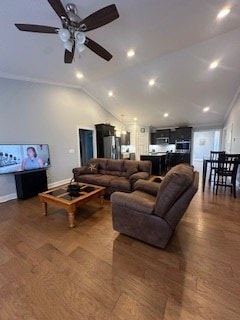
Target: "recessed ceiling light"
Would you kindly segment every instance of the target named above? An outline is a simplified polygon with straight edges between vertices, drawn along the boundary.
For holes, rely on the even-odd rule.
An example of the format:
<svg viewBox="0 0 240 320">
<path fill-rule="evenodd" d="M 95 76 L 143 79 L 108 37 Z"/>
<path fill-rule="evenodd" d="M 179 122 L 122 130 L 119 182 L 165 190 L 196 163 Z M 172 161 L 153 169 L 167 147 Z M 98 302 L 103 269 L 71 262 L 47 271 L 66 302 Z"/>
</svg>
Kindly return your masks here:
<svg viewBox="0 0 240 320">
<path fill-rule="evenodd" d="M 128 51 L 127 54 L 127 55 L 129 58 L 134 56 L 135 54 L 134 49 L 133 51 L 132 49 Z"/>
<path fill-rule="evenodd" d="M 216 60 L 212 62 L 209 67 L 211 69 L 215 69 L 219 64 L 219 62 L 220 61 Z"/>
<path fill-rule="evenodd" d="M 151 86 L 154 86 L 155 82 L 155 80 L 154 79 L 150 79 L 148 83 L 150 87 Z"/>
<path fill-rule="evenodd" d="M 83 74 L 79 72 L 76 74 L 76 76 L 78 79 L 82 79 L 83 78 Z"/>
<path fill-rule="evenodd" d="M 136 121 L 137 121 L 137 117 L 134 117 L 133 120 Z"/>
<path fill-rule="evenodd" d="M 168 113 L 164 113 L 164 117 L 168 117 L 170 115 Z"/>
<path fill-rule="evenodd" d="M 210 108 L 209 107 L 205 107 L 204 109 L 203 107 L 203 112 L 208 112 Z"/>
<path fill-rule="evenodd" d="M 231 9 L 228 7 L 223 8 L 218 14 L 217 17 L 219 19 L 221 19 L 225 17 L 230 13 Z"/>
<path fill-rule="evenodd" d="M 112 97 L 113 96 L 113 92 L 111 91 L 108 92 L 109 97 Z"/>
</svg>

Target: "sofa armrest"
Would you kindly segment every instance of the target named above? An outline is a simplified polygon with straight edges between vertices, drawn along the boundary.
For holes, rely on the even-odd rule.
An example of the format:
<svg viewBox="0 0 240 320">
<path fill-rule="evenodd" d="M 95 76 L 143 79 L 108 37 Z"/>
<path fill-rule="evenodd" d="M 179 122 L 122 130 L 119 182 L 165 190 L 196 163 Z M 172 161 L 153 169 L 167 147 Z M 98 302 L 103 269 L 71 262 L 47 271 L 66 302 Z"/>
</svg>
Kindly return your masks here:
<svg viewBox="0 0 240 320">
<path fill-rule="evenodd" d="M 132 174 L 129 178 L 130 183 L 133 185 L 136 181 L 140 179 L 147 180 L 149 177 L 149 173 L 145 172 L 137 172 L 139 173 Z"/>
<path fill-rule="evenodd" d="M 86 172 L 87 167 L 85 166 L 81 167 L 73 168 L 72 173 L 73 171 L 74 179 L 76 182 L 78 178 L 80 175 L 87 173 Z"/>
<path fill-rule="evenodd" d="M 154 182 L 140 179 L 135 183 L 134 188 L 134 190 L 139 190 L 147 193 L 151 195 L 156 196 L 158 192 L 160 185 L 161 184 Z"/>
<path fill-rule="evenodd" d="M 136 212 L 152 215 L 154 211 L 155 205 L 155 199 L 149 200 L 149 196 L 144 197 L 144 196 L 140 197 L 140 196 L 133 193 L 118 192 L 114 192 L 111 196 L 110 200 L 113 208 L 116 206 L 123 208 L 124 211 L 127 207 L 127 209 L 132 210 Z"/>
</svg>

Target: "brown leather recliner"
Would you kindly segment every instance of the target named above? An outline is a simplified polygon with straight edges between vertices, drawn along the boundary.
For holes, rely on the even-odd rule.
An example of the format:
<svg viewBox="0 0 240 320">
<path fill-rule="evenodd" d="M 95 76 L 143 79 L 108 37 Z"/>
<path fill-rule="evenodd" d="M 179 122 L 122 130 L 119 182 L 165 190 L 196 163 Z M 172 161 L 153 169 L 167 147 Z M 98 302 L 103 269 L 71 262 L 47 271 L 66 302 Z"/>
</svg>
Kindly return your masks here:
<svg viewBox="0 0 240 320">
<path fill-rule="evenodd" d="M 185 212 L 191 200 L 198 189 L 199 177 L 199 173 L 193 169 L 193 167 L 187 164 L 179 164 L 171 169 L 166 175 L 160 185 L 155 182 L 140 180 L 135 183 L 135 191 L 130 194 L 120 192 L 116 192 L 111 196 L 112 208 L 112 218 L 113 228 L 117 231 L 124 234 L 161 248 L 165 248 L 170 238 L 174 232 L 176 226 Z"/>
</svg>

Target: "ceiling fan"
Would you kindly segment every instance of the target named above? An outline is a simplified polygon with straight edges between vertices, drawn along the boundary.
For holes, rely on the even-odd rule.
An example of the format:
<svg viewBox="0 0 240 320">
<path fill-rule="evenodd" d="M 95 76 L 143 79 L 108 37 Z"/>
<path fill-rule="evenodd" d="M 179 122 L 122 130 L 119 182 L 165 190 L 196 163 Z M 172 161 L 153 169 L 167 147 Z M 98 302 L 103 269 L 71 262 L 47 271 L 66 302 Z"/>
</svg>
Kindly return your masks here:
<svg viewBox="0 0 240 320">
<path fill-rule="evenodd" d="M 102 58 L 108 61 L 112 58 L 112 55 L 105 49 L 97 43 L 86 36 L 85 32 L 98 28 L 113 21 L 119 17 L 119 14 L 115 4 L 109 5 L 93 13 L 84 19 L 81 19 L 77 13 L 77 9 L 75 4 L 70 3 L 66 5 L 66 11 L 60 0 L 47 0 L 61 20 L 62 28 L 58 28 L 40 25 L 28 24 L 14 24 L 21 31 L 34 32 L 39 33 L 58 34 L 63 42 L 65 50 L 64 59 L 64 63 L 72 63 L 76 47 L 79 53 L 83 51 L 87 47 Z"/>
</svg>

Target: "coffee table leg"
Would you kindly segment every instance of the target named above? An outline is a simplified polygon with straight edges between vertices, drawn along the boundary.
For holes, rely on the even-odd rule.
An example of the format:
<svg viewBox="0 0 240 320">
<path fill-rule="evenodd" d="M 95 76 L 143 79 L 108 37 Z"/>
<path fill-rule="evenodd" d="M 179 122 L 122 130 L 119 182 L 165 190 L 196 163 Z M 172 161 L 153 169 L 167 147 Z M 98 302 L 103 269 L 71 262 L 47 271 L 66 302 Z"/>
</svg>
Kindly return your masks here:
<svg viewBox="0 0 240 320">
<path fill-rule="evenodd" d="M 43 215 L 46 216 L 47 214 L 47 203 L 46 202 L 42 202 Z"/>
<path fill-rule="evenodd" d="M 104 196 L 100 196 L 100 203 L 101 209 L 103 207 L 104 203 Z"/>
<path fill-rule="evenodd" d="M 69 228 L 73 228 L 75 226 L 74 222 L 75 216 L 73 212 L 68 212 L 69 227 Z"/>
</svg>

